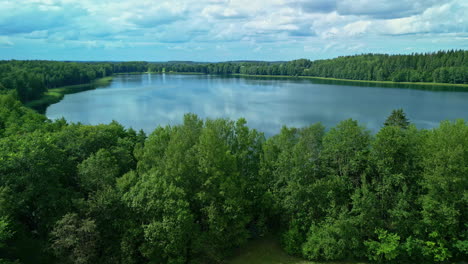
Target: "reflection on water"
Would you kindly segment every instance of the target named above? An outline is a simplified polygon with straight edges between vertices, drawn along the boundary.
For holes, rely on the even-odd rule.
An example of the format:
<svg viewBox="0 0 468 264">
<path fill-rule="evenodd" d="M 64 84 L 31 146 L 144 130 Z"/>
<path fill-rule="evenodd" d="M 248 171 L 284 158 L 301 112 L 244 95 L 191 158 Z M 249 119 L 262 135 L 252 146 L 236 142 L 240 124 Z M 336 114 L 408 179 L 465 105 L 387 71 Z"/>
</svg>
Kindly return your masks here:
<svg viewBox="0 0 468 264">
<path fill-rule="evenodd" d="M 403 108 L 412 122 L 420 128 L 430 128 L 438 125 L 441 120 L 461 118 L 468 119 L 468 92 L 447 92 L 389 88 L 378 88 L 363 84 L 328 82 L 313 80 L 293 79 L 235 78 L 230 77 L 199 75 L 174 75 L 144 74 L 142 75 L 118 75 L 109 86 L 75 94 L 66 95 L 62 101 L 49 107 L 45 115 L 52 119 L 63 117 L 70 121 L 91 124 L 107 123 L 116 120 L 126 126 L 150 132 L 159 125 L 172 125 L 181 123 L 184 113 L 192 112 L 203 118 L 225 118 L 236 119 L 242 117 L 246 118 L 250 126 L 271 135 L 277 133 L 282 125 L 300 127 L 319 122 L 330 128 L 342 120 L 350 118 L 355 119 L 375 133 L 393 109 Z"/>
</svg>

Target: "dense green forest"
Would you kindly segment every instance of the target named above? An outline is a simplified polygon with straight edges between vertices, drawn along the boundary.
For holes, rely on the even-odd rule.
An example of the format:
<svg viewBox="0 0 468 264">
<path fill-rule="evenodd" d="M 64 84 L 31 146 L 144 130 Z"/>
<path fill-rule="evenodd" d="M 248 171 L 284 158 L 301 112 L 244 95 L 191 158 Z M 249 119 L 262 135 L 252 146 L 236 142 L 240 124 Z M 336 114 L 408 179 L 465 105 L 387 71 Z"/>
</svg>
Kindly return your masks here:
<svg viewBox="0 0 468 264">
<path fill-rule="evenodd" d="M 150 71 L 155 72 L 169 71 L 178 72 L 196 72 L 214 74 L 232 74 L 265 75 L 308 76 L 357 80 L 382 81 L 407 82 L 427 82 L 461 84 L 468 84 L 468 51 L 458 50 L 460 51 L 443 51 L 432 53 L 401 55 L 369 54 L 339 57 L 334 59 L 312 61 L 305 59 L 301 59 L 288 62 L 230 62 L 206 64 L 186 63 L 173 63 L 149 64 Z"/>
<path fill-rule="evenodd" d="M 314 61 L 304 59 L 287 62 L 265 62 L 245 61 L 214 63 L 170 62 L 67 62 L 45 61 L 0 61 L 0 263 L 71 263 L 75 264 L 98 263 L 220 263 L 234 254 L 235 250 L 251 239 L 267 236 L 277 237 L 286 253 L 311 260 L 362 260 L 379 263 L 427 263 L 466 260 L 468 255 L 468 126 L 463 120 L 441 123 L 439 129 L 419 130 L 408 121 L 402 109 L 394 111 L 375 136 L 353 120 L 344 120 L 332 129 L 316 124 L 303 128 L 283 128 L 280 133 L 267 139 L 261 132 L 249 128 L 245 120 L 202 120 L 192 114 L 186 114 L 183 124 L 156 128 L 150 135 L 125 128 L 116 122 L 95 126 L 69 123 L 65 120 L 51 121 L 22 104 L 42 98 L 49 89 L 90 82 L 113 74 L 139 72 L 196 72 L 206 74 L 230 74 L 308 76 L 349 79 L 406 82 L 468 83 L 468 51 L 443 51 L 435 53 L 402 55 L 369 54 Z"/>
<path fill-rule="evenodd" d="M 5 91 L 13 91 L 22 102 L 27 102 L 42 97 L 48 89 L 69 85 L 84 84 L 88 83 L 98 78 L 109 76 L 116 73 L 139 72 L 147 71 L 148 67 L 146 62 L 128 62 L 112 63 L 90 62 L 89 63 L 81 62 L 35 61 L 19 61 L 14 60 L 10 61 L 0 61 L 0 92 Z"/>
<path fill-rule="evenodd" d="M 305 76 L 374 81 L 415 82 L 462 84 L 468 84 L 468 51 L 459 50 L 457 51 L 442 51 L 431 53 L 404 55 L 393 55 L 369 54 L 341 57 L 333 59 L 312 61 L 306 59 L 302 59 L 286 62 L 268 62 L 246 61 L 210 63 L 178 62 L 167 62 L 163 63 L 151 62 L 68 62 L 46 61 L 0 61 L 0 91 L 13 91 L 17 98 L 23 102 L 28 102 L 42 97 L 48 89 L 69 85 L 82 84 L 88 83 L 96 79 L 120 73 L 147 72 L 184 72 L 210 74 L 280 75 L 285 76 Z"/>
<path fill-rule="evenodd" d="M 187 114 L 182 125 L 159 127 L 147 136 L 116 123 L 94 126 L 69 123 L 62 119 L 53 121 L 25 107 L 11 95 L 0 95 L 0 259 L 0 263 L 71 263 L 75 264 L 98 263 L 138 264 L 143 263 L 219 263 L 233 254 L 234 250 L 251 239 L 271 234 L 280 239 L 282 247 L 290 254 L 313 260 L 363 260 L 379 263 L 427 263 L 466 260 L 468 256 L 468 126 L 464 121 L 442 122 L 437 129 L 419 130 L 407 120 L 402 110 L 396 110 L 389 117 L 378 133 L 374 135 L 353 120 L 346 120 L 327 130 L 319 123 L 303 128 L 283 128 L 278 135 L 266 139 L 262 133 L 248 127 L 245 120 L 202 120 L 192 114 Z"/>
</svg>

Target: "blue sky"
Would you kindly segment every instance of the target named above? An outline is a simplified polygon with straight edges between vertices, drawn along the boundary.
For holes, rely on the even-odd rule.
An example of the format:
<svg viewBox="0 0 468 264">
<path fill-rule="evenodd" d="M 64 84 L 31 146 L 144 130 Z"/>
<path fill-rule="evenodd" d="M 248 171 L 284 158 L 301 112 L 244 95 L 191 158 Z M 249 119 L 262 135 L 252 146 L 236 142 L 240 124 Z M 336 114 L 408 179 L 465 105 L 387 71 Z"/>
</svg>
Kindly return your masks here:
<svg viewBox="0 0 468 264">
<path fill-rule="evenodd" d="M 288 60 L 300 58 L 319 59 L 362 53 L 401 53 L 424 52 L 451 49 L 468 49 L 468 0 L 462 0 L 239 0 L 93 0 L 0 0 L 0 59 L 101 60 L 135 60 L 156 61 L 179 60 L 209 61 L 244 60 Z"/>
</svg>

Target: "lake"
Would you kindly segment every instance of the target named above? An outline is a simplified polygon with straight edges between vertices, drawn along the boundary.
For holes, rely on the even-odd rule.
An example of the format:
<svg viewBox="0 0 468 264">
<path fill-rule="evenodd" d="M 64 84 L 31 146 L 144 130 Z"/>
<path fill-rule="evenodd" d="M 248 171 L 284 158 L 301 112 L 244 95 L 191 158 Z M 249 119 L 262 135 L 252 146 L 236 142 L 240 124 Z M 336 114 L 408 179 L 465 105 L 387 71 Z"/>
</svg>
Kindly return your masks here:
<svg viewBox="0 0 468 264">
<path fill-rule="evenodd" d="M 137 130 L 142 129 L 149 134 L 158 126 L 181 124 L 185 113 L 194 113 L 203 118 L 224 118 L 237 119 L 243 116 L 247 120 L 249 127 L 257 129 L 270 136 L 278 132 L 283 125 L 301 127 L 320 122 L 328 128 L 335 126 L 338 122 L 350 118 L 357 120 L 373 132 L 377 132 L 393 109 L 403 108 L 411 122 L 419 128 L 432 128 L 438 125 L 440 121 L 461 118 L 468 120 L 468 92 L 447 92 L 393 88 L 368 87 L 372 84 L 337 83 L 307 79 L 272 79 L 216 76 L 212 75 L 140 74 L 142 75 L 116 75 L 110 85 L 92 90 L 66 95 L 63 100 L 46 108 L 46 116 L 51 119 L 65 118 L 69 121 L 90 124 L 108 123 L 115 120 L 127 127 L 132 127 Z"/>
</svg>

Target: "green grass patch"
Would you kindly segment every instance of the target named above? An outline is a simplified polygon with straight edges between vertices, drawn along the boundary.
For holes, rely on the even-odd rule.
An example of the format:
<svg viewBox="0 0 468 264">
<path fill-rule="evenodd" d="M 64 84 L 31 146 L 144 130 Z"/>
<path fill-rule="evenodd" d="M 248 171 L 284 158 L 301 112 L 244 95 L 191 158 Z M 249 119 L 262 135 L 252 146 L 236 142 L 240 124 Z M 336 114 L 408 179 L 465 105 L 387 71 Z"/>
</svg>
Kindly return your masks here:
<svg viewBox="0 0 468 264">
<path fill-rule="evenodd" d="M 225 262 L 227 264 L 319 264 L 323 263 L 332 264 L 352 264 L 350 263 L 358 264 L 358 262 L 317 262 L 309 261 L 299 258 L 291 256 L 284 252 L 281 248 L 279 244 L 274 238 L 270 237 L 264 238 L 252 241 L 238 251 L 235 257 Z"/>
<path fill-rule="evenodd" d="M 112 80 L 112 76 L 101 78 L 96 80 L 91 83 L 75 85 L 66 86 L 50 89 L 40 98 L 26 103 L 24 105 L 35 110 L 41 113 L 45 113 L 46 108 L 50 105 L 58 102 L 63 99 L 65 95 L 93 89 L 100 86 L 105 86 L 109 84 Z"/>
</svg>

